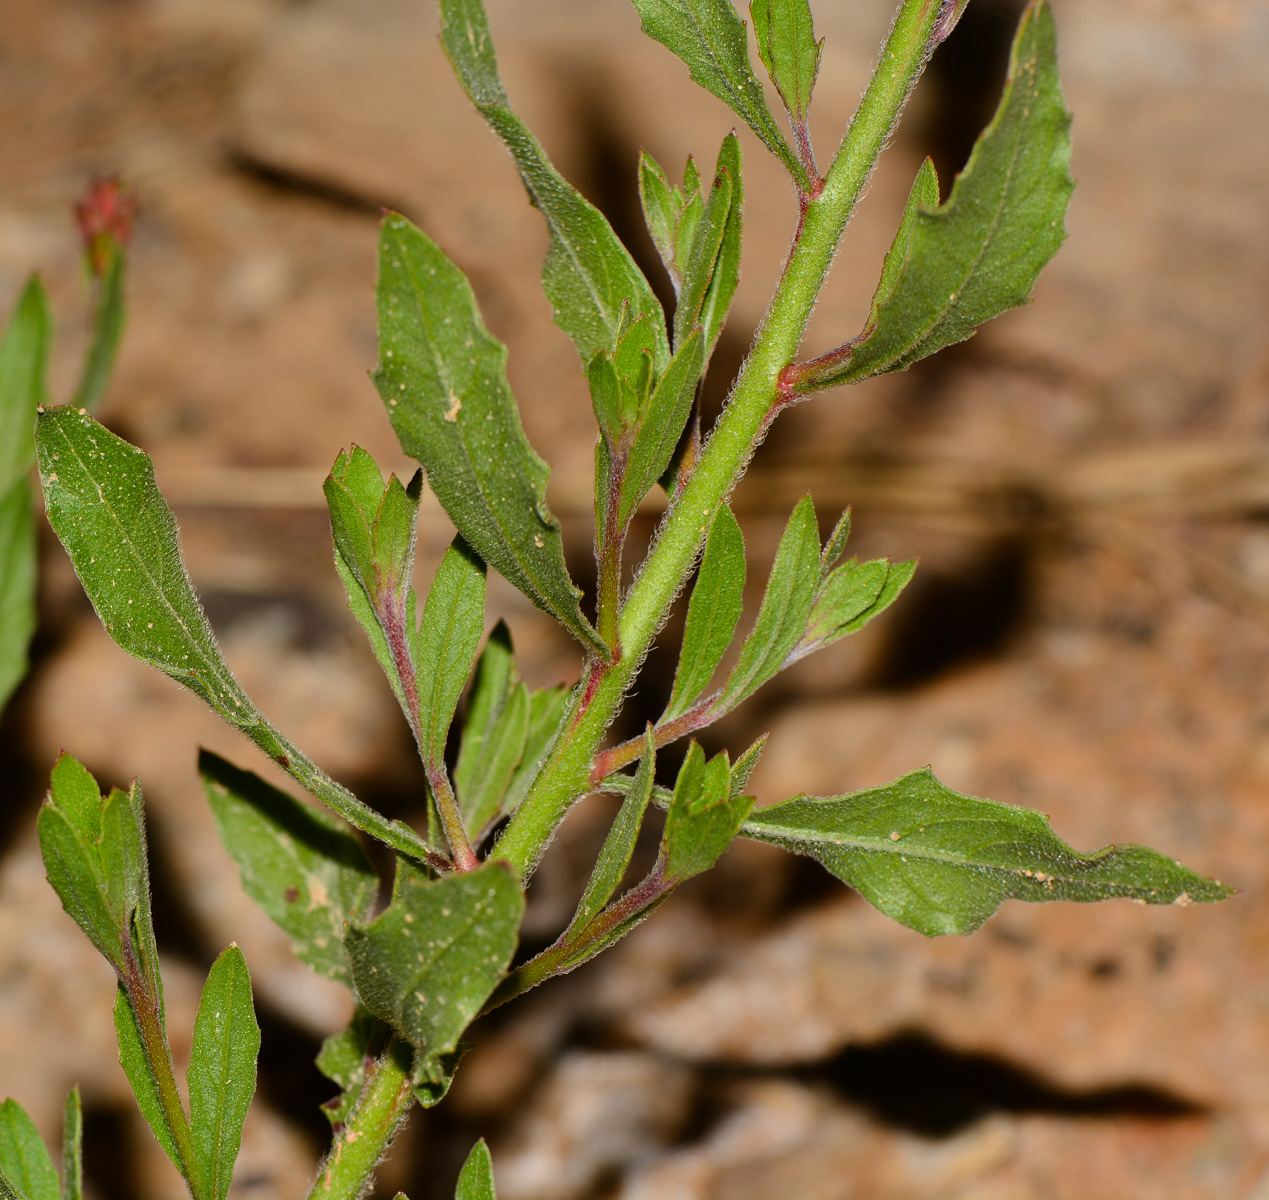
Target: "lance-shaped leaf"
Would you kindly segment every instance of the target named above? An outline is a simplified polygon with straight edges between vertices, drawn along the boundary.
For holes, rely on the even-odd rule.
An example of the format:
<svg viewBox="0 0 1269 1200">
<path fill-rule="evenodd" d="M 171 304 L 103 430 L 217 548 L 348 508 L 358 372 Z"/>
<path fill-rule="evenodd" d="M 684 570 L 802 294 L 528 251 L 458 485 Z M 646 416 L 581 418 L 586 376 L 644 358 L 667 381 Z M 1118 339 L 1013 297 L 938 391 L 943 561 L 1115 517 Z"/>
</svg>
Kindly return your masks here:
<svg viewBox="0 0 1269 1200">
<path fill-rule="evenodd" d="M 580 612 L 578 591 L 567 574 L 559 525 L 546 505 L 545 490 L 549 469 L 528 444 L 505 374 L 506 347 L 486 331 L 467 279 L 433 242 L 403 218 L 392 214 L 385 221 L 380 238 L 378 287 L 380 364 L 373 376 L 403 449 L 426 467 L 430 486 L 465 540 L 488 563 L 589 647 L 602 648 L 597 636 Z"/>
<path fill-rule="evenodd" d="M 612 351 L 618 334 L 624 307 L 635 318 L 647 316 L 657 330 L 656 369 L 664 369 L 669 357 L 663 312 L 648 282 L 601 213 L 564 180 L 523 122 L 510 109 L 500 78 L 482 0 L 441 0 L 441 42 L 468 97 L 510 150 L 532 202 L 545 216 L 551 240 L 542 278 L 544 290 L 552 306 L 556 323 L 574 342 L 584 364 L 597 353 Z"/>
<path fill-rule="evenodd" d="M 1138 845 L 1110 846 L 1088 855 L 1074 851 L 1053 833 L 1046 817 L 1036 812 L 953 792 L 924 767 L 883 786 L 841 796 L 795 798 L 755 811 L 744 825 L 743 834 L 815 858 L 888 916 L 928 936 L 970 932 L 983 923 L 1005 899 L 1088 902 L 1124 897 L 1150 904 L 1210 902 L 1229 897 L 1234 889 L 1194 873 L 1172 858 Z"/>
<path fill-rule="evenodd" d="M 525 901 L 514 873 L 502 864 L 488 863 L 472 871 L 430 881 L 414 873 L 404 879 L 391 905 L 365 928 L 351 927 L 346 937 L 358 994 L 366 1008 L 391 1026 L 412 1045 L 431 1058 L 451 1052 L 504 973 L 514 953 Z"/>
<path fill-rule="evenodd" d="M 195 595 L 182 562 L 175 521 L 156 484 L 150 458 L 75 408 L 58 407 L 40 411 L 37 426 L 37 450 L 49 521 L 68 552 L 82 585 L 108 632 L 124 650 L 186 686 L 283 766 L 299 783 L 351 823 L 409 855 L 426 856 L 431 848 L 405 823 L 385 819 L 332 780 L 260 716 L 224 663 L 205 615 Z"/>
<path fill-rule="evenodd" d="M 0 1107 L 0 1168 L 12 1186 L 28 1200 L 60 1200 L 58 1177 L 50 1155 L 29 1115 L 15 1099 L 7 1099 Z"/>
<path fill-rule="evenodd" d="M 670 701 L 660 723 L 665 723 L 683 715 L 707 687 L 731 641 L 742 611 L 746 569 L 744 538 L 730 507 L 724 504 L 719 509 L 713 521 L 689 604 L 679 661 Z"/>
<path fill-rule="evenodd" d="M 523 752 L 501 804 L 501 814 L 506 815 L 515 811 L 526 794 L 549 750 L 561 725 L 569 694 L 568 689 L 560 686 L 533 692 L 530 696 L 528 732 Z"/>
<path fill-rule="evenodd" d="M 104 249 L 105 261 L 95 285 L 95 291 L 91 336 L 79 384 L 71 401 L 74 406 L 93 410 L 98 406 L 108 386 L 124 330 L 126 315 L 124 292 L 126 255 L 123 246 L 112 237 Z"/>
<path fill-rule="evenodd" d="M 157 957 L 149 904 L 149 881 L 140 787 L 134 782 L 128 793 L 116 788 L 103 797 L 93 776 L 73 757 L 63 753 L 52 770 L 50 791 L 38 820 L 38 834 L 46 871 L 68 914 L 121 977 L 138 965 L 154 988 L 158 988 Z"/>
<path fill-rule="evenodd" d="M 188 1137 L 187 1119 L 183 1112 L 172 1109 L 164 1104 L 159 1077 L 160 1072 L 174 1080 L 170 1051 L 165 1028 L 161 1034 L 160 1044 L 154 1047 L 155 1057 L 151 1054 L 135 1007 L 122 983 L 117 990 L 113 1015 L 121 1064 L 139 1108 L 159 1144 L 170 1160 L 188 1179 L 193 1177 L 195 1164 L 185 1162 L 178 1147 L 183 1133 Z M 185 1129 L 179 1132 L 176 1125 L 185 1121 Z"/>
<path fill-rule="evenodd" d="M 644 752 L 630 788 L 604 842 L 589 881 L 564 938 L 582 929 L 600 913 L 619 887 L 629 865 L 653 788 L 655 769 L 655 743 L 649 729 Z"/>
<path fill-rule="evenodd" d="M 351 454 L 341 451 L 324 485 L 331 521 L 337 571 L 346 587 L 350 608 L 364 629 L 406 715 L 413 725 L 416 703 L 414 665 L 410 656 L 414 598 L 411 583 L 422 475 L 419 471 L 405 487 L 393 475 L 385 485 L 379 468 L 368 453 L 355 445 Z"/>
<path fill-rule="evenodd" d="M 51 319 L 46 295 L 38 277 L 32 277 L 27 283 L 11 316 L 0 344 L 0 496 L 7 495 L 17 480 L 25 476 L 34 458 L 33 434 L 38 406 L 46 402 L 45 381 L 51 331 Z"/>
<path fill-rule="evenodd" d="M 685 62 L 694 81 L 726 103 L 781 161 L 802 190 L 809 190 L 810 183 L 804 168 L 775 123 L 749 58 L 745 23 L 736 15 L 732 0 L 632 0 L 642 19 L 643 30 Z"/>
<path fill-rule="evenodd" d="M 795 374 L 797 392 L 821 389 L 904 368 L 946 346 L 968 338 L 983 322 L 1029 300 L 1034 281 L 1065 238 L 1063 218 L 1074 185 L 1069 173 L 1069 116 L 1063 101 L 1056 67 L 1054 22 L 1048 4 L 1034 1 L 1025 13 L 1013 45 L 1008 82 L 1000 106 L 943 207 L 928 208 L 933 189 L 932 168 L 924 166 L 913 189 L 916 211 L 909 230 L 901 229 L 891 256 L 906 242 L 900 271 L 892 273 L 893 261 L 889 257 L 870 324 L 852 344 Z"/>
<path fill-rule="evenodd" d="M 804 123 L 819 68 L 823 41 L 817 42 L 814 35 L 812 16 L 808 0 L 751 0 L 750 9 L 760 57 L 794 122 Z"/>
<path fill-rule="evenodd" d="M 26 479 L 20 477 L 14 481 L 6 494 L 0 494 L 0 710 L 28 671 L 28 649 L 36 624 L 36 588 L 37 572 L 35 527 L 30 487 Z"/>
<path fill-rule="evenodd" d="M 454 1200 L 496 1200 L 492 1162 L 490 1153 L 483 1138 L 475 1144 L 469 1155 L 460 1174 Z"/>
<path fill-rule="evenodd" d="M 786 666 L 810 653 L 833 643 L 857 627 L 854 622 L 875 607 L 885 587 L 891 568 L 887 559 L 873 560 L 862 563 L 852 559 L 828 572 L 817 591 L 803 634 L 786 659 Z"/>
<path fill-rule="evenodd" d="M 28 648 L 36 620 L 36 539 L 30 491 L 25 477 L 34 459 L 34 428 L 37 408 L 44 400 L 51 321 L 46 296 L 38 278 L 33 277 L 26 285 L 0 341 L 0 710 L 26 673 Z"/>
<path fill-rule="evenodd" d="M 423 743 L 420 748 L 429 767 L 442 768 L 446 740 L 460 695 L 472 670 L 483 629 L 485 593 L 485 565 L 458 538 L 443 556 L 429 590 L 417 635 L 415 656 L 418 666 L 418 696 Z"/>
<path fill-rule="evenodd" d="M 661 476 L 670 462 L 689 418 L 704 363 L 704 339 L 700 330 L 695 330 L 679 347 L 653 392 L 631 446 L 622 485 L 617 517 L 619 527 L 625 529 L 639 503 Z"/>
<path fill-rule="evenodd" d="M 196 1193 L 200 1200 L 225 1200 L 230 1187 L 234 1163 L 240 1148 L 244 1121 L 255 1089 L 257 1056 L 260 1045 L 260 1031 L 254 1012 L 250 979 L 243 956 L 237 945 L 228 947 L 213 964 L 205 984 L 195 1022 L 188 1076 L 192 1138 L 199 1184 Z"/>
<path fill-rule="evenodd" d="M 813 604 L 819 580 L 821 550 L 813 505 L 808 495 L 795 506 L 778 547 L 762 602 L 752 630 L 742 646 L 740 656 L 728 679 L 718 703 L 719 712 L 730 711 L 778 672 L 803 633 Z"/>
<path fill-rule="evenodd" d="M 289 935 L 294 953 L 321 974 L 350 984 L 350 970 L 343 942 L 345 924 L 367 920 L 374 902 L 378 880 L 353 831 L 338 819 L 302 802 L 206 750 L 200 752 L 199 769 L 223 845 L 237 864 L 246 893 Z"/>
<path fill-rule="evenodd" d="M 675 885 L 710 868 L 735 837 L 753 805 L 753 799 L 732 790 L 730 766 L 725 752 L 707 760 L 699 744 L 693 741 L 679 774 L 667 814 L 657 869 Z"/>
<path fill-rule="evenodd" d="M 71 1088 L 64 1109 L 62 1148 L 62 1163 L 61 1200 L 83 1200 L 83 1170 L 82 1155 L 83 1123 L 81 1099 L 78 1086 Z"/>
</svg>

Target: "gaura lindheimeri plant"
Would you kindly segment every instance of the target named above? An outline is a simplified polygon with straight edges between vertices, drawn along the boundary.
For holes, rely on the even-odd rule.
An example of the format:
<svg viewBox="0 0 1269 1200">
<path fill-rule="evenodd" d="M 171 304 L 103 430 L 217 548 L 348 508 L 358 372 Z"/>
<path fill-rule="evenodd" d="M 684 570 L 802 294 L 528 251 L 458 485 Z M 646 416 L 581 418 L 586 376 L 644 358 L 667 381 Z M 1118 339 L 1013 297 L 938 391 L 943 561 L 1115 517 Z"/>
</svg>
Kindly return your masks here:
<svg viewBox="0 0 1269 1200">
<path fill-rule="evenodd" d="M 915 564 L 846 558 L 849 511 L 822 533 L 809 495 L 789 515 L 754 622 L 732 656 L 748 563 L 728 498 L 779 412 L 820 392 L 910 366 L 1027 299 L 1038 273 L 1059 247 L 1070 193 L 1068 119 L 1056 74 L 1054 21 L 1045 0 L 1032 0 L 1021 17 L 1001 104 L 944 204 L 928 160 L 915 178 L 863 329 L 830 354 L 799 358 L 804 330 L 852 212 L 927 60 L 955 25 L 968 0 L 902 0 L 866 91 L 826 171 L 818 167 L 806 123 L 820 59 L 807 0 L 751 0 L 757 54 L 788 114 L 789 138 L 771 114 L 733 0 L 633 0 L 647 33 L 684 61 L 694 80 L 727 104 L 789 172 L 793 239 L 769 306 L 719 419 L 703 430 L 696 397 L 737 285 L 744 205 L 740 142 L 729 134 L 705 176 L 690 159 L 680 183 L 646 153 L 637 166 L 642 211 L 676 296 L 669 313 L 602 215 L 563 179 L 507 101 L 481 0 L 441 0 L 441 39 L 463 89 L 506 146 L 551 235 L 542 281 L 557 324 L 576 346 L 595 412 L 595 613 L 584 613 L 544 496 L 548 468 L 527 442 L 505 374 L 506 349 L 484 327 L 468 281 L 438 245 L 400 215 L 385 216 L 379 247 L 377 387 L 404 451 L 422 465 L 410 480 L 387 479 L 364 449 L 339 454 L 326 482 L 337 572 L 413 732 L 427 781 L 425 826 L 386 819 L 325 774 L 258 711 L 225 665 L 182 564 L 175 525 L 145 454 L 97 424 L 81 402 L 54 408 L 43 402 L 42 306 L 20 303 L 1 352 L 7 386 L 37 419 L 38 460 L 49 517 L 104 625 L 122 648 L 181 682 L 265 751 L 323 806 L 313 806 L 206 751 L 199 760 L 208 800 L 247 891 L 289 935 L 298 957 L 355 992 L 356 1017 L 324 1045 L 317 1064 L 341 1091 L 326 1107 L 334 1135 L 310 1195 L 335 1200 L 359 1197 L 411 1107 L 441 1101 L 465 1049 L 463 1033 L 475 1018 L 609 948 L 740 835 L 813 857 L 887 915 L 927 935 L 972 932 L 1006 899 L 1180 903 L 1222 899 L 1230 890 L 1156 851 L 1129 845 L 1078 854 L 1035 812 L 952 792 L 924 769 L 858 793 L 790 799 L 755 810 L 746 786 L 764 741 L 731 758 L 690 744 L 675 778 L 658 777 L 658 752 L 727 715 L 786 666 L 860 629 L 899 597 Z M 119 1054 L 144 1115 L 196 1200 L 225 1200 L 254 1084 L 259 1037 L 245 960 L 231 945 L 210 970 L 183 1084 L 170 1056 L 150 904 L 140 786 L 107 794 L 70 755 L 56 764 L 38 830 L 49 878 L 70 914 L 116 971 Z M 537 860 L 573 804 L 597 790 L 624 797 L 571 922 L 542 954 L 517 960 L 517 934 Z M 530 690 L 519 678 L 506 624 L 484 636 L 486 573 L 497 570 L 577 639 L 582 671 L 573 689 Z M 0 1110 L 0 1194 L 35 1200 L 79 1196 L 77 1106 L 71 1101 L 62 1182 L 20 1107 Z M 616 744 L 607 736 L 658 632 L 692 576 L 675 681 L 663 714 L 638 737 Z M 424 593 L 413 587 L 416 522 L 425 479 L 458 531 Z M 628 588 L 622 560 L 634 512 L 658 484 L 669 506 Z M 665 812 L 657 859 L 644 878 L 626 883 L 633 847 L 651 806 Z M 494 1197 L 492 1167 L 483 1142 L 474 1149 L 457 1188 L 462 1200 Z M 390 901 L 383 908 L 363 837 L 380 841 L 396 856 Z M 465 692 L 457 755 L 445 752 Z"/>
</svg>

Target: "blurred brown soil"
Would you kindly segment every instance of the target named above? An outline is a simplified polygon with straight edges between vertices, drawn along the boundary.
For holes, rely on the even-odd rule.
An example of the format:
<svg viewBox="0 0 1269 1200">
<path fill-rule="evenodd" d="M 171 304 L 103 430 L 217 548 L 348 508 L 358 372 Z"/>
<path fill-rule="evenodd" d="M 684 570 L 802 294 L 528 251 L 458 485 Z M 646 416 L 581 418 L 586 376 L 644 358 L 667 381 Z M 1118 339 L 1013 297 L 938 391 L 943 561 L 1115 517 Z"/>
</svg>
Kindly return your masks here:
<svg viewBox="0 0 1269 1200">
<path fill-rule="evenodd" d="M 1146 841 L 1243 889 L 1220 908 L 1008 906 L 974 938 L 927 941 L 886 921 L 811 865 L 743 843 L 608 958 L 485 1022 L 447 1105 L 415 1121 L 384 1167 L 379 1194 L 444 1197 L 472 1140 L 490 1136 L 503 1200 L 1120 1200 L 1264 1200 L 1269 1191 L 1269 713 L 1269 72 L 1269 9 L 1259 0 L 1055 0 L 1076 149 L 1069 240 L 1026 308 L 907 374 L 818 398 L 783 417 L 737 496 L 757 589 L 789 507 L 810 487 L 824 524 L 853 502 L 857 552 L 922 558 L 918 580 L 884 622 L 789 672 L 708 743 L 736 748 L 768 728 L 773 739 L 754 781 L 760 800 L 873 785 L 927 761 L 954 788 L 1040 808 L 1076 847 Z M 262 708 L 334 773 L 392 815 L 417 816 L 420 785 L 405 731 L 331 572 L 319 481 L 340 448 L 354 441 L 407 470 L 364 371 L 374 365 L 373 251 L 380 206 L 397 206 L 425 226 L 470 275 L 491 328 L 510 344 L 510 370 L 532 441 L 547 458 L 576 576 L 588 581 L 591 416 L 570 345 L 553 328 L 536 279 L 546 239 L 503 154 L 462 98 L 436 45 L 434 5 L 388 0 L 0 0 L 0 294 L 7 304 L 31 269 L 43 272 L 60 318 L 54 384 L 65 394 L 87 331 L 70 205 L 93 174 L 121 171 L 140 193 L 127 340 L 102 419 L 149 451 L 180 519 L 190 568 L 234 667 Z M 78 1081 L 87 1100 L 90 1189 L 100 1199 L 175 1195 L 180 1185 L 134 1113 L 112 1044 L 110 978 L 42 880 L 33 820 L 52 757 L 64 746 L 111 784 L 140 775 L 149 803 L 172 1041 L 185 1054 L 200 980 L 216 951 L 237 939 L 255 976 L 266 1046 L 234 1197 L 300 1196 L 321 1146 L 317 1041 L 347 1016 L 347 997 L 313 979 L 247 900 L 215 838 L 193 767 L 197 744 L 268 770 L 190 697 L 116 650 L 96 623 L 58 546 L 45 537 L 42 629 L 34 672 L 0 727 L 5 796 L 0 872 L 0 1084 L 55 1136 L 66 1088 Z M 709 159 L 732 120 L 650 41 L 624 0 L 489 0 L 509 92 L 560 165 L 648 261 L 632 187 L 639 145 L 676 169 L 689 151 Z M 857 330 L 912 172 L 928 152 L 949 182 L 995 101 L 1018 0 L 975 0 L 923 85 L 861 208 L 808 342 L 822 350 Z M 708 394 L 715 411 L 750 339 L 794 223 L 793 196 L 748 134 L 745 277 Z M 816 19 L 827 38 L 816 131 L 824 155 L 839 136 L 888 19 L 890 0 L 822 1 Z M 582 804 L 556 840 L 533 893 L 525 944 L 544 945 L 564 921 L 612 809 L 598 799 Z M 509 620 L 531 683 L 574 679 L 575 648 L 506 585 L 492 586 L 488 616 Z M 657 655 L 627 724 L 653 716 L 674 664 Z M 436 505 L 423 520 L 419 572 L 426 578 L 450 536 Z"/>
</svg>

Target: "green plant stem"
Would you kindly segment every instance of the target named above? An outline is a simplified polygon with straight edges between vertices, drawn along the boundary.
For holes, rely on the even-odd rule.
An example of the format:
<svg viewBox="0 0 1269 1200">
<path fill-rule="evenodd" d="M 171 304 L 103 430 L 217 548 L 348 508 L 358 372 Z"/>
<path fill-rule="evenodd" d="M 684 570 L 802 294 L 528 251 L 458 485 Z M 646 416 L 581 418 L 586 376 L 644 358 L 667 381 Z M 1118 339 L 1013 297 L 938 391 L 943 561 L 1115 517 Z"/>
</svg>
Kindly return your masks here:
<svg viewBox="0 0 1269 1200">
<path fill-rule="evenodd" d="M 193 1197 L 198 1197 L 196 1168 L 197 1162 L 188 1118 L 176 1079 L 158 997 L 152 994 L 145 974 L 131 947 L 124 947 L 124 968 L 119 977 L 137 1020 L 144 1048 L 160 1101 L 180 1159 L 179 1166 Z"/>
<path fill-rule="evenodd" d="M 876 70 L 821 188 L 805 202 L 800 226 L 780 280 L 750 354 L 690 480 L 665 519 L 643 567 L 628 594 L 620 618 L 621 657 L 609 665 L 589 661 L 569 703 L 560 737 L 493 853 L 527 877 L 568 807 L 589 789 L 592 757 L 635 677 L 640 664 L 696 560 L 714 512 L 735 486 L 778 411 L 797 398 L 781 385 L 781 374 L 796 356 L 811 313 L 851 214 L 931 52 L 942 6 L 939 0 L 902 0 Z"/>
<path fill-rule="evenodd" d="M 410 1077 L 412 1056 L 410 1047 L 394 1039 L 376 1062 L 348 1119 L 334 1141 L 309 1195 L 309 1200 L 355 1200 L 365 1192 L 373 1171 L 387 1150 L 413 1103 L 413 1090 Z"/>
</svg>

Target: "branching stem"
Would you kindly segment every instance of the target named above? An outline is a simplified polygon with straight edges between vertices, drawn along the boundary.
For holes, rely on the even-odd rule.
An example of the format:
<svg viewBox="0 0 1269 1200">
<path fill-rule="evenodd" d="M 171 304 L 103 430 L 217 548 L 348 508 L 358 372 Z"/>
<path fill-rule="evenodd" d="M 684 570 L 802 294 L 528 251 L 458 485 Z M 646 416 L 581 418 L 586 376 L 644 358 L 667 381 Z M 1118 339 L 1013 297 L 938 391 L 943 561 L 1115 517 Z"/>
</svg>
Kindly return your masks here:
<svg viewBox="0 0 1269 1200">
<path fill-rule="evenodd" d="M 805 202 L 799 230 L 757 338 L 696 468 L 661 527 L 640 573 L 628 593 L 619 621 L 623 658 L 602 668 L 596 681 L 588 674 L 573 694 L 560 736 L 493 853 L 527 877 L 569 806 L 589 789 L 592 758 L 634 679 L 640 664 L 696 560 L 714 512 L 734 488 L 766 430 L 773 408 L 786 400 L 780 377 L 794 358 L 841 237 L 875 165 L 932 50 L 942 9 L 941 0 L 903 0 L 871 80 L 820 191 Z"/>
</svg>

